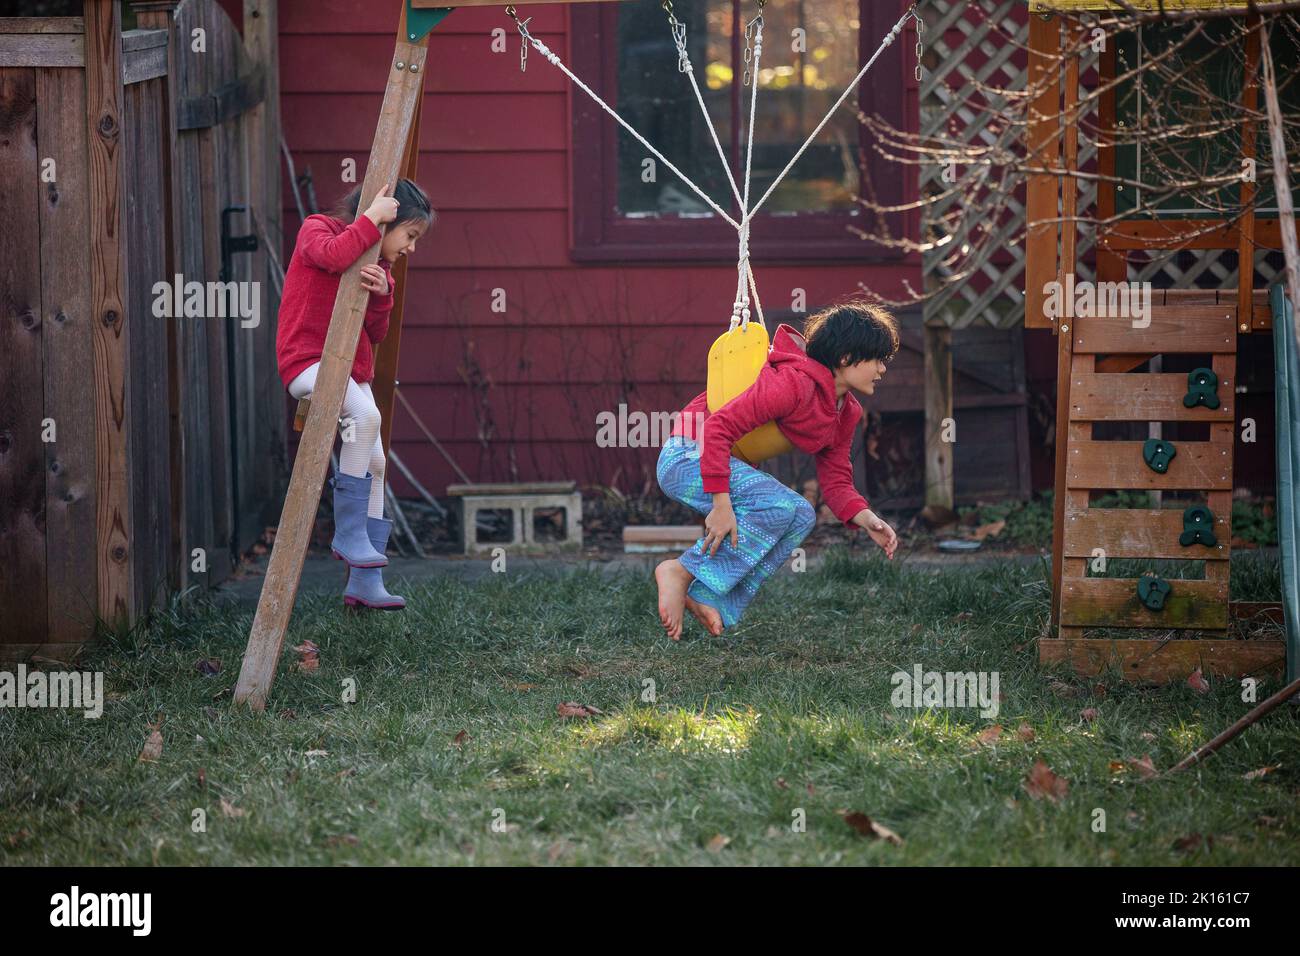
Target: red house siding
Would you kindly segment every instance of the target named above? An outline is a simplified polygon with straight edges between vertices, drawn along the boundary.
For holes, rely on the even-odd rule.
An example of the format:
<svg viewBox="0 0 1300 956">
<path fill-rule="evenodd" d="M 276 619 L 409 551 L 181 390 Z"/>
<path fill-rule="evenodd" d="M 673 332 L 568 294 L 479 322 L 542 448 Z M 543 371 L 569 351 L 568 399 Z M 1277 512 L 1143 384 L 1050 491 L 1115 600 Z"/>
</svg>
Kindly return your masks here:
<svg viewBox="0 0 1300 956">
<path fill-rule="evenodd" d="M 499 7 L 453 11 L 431 35 L 421 133 L 420 182 L 429 192 L 440 219 L 410 263 L 399 377 L 402 393 L 474 481 L 572 478 L 638 492 L 651 477 L 657 449 L 601 449 L 595 445 L 596 414 L 626 404 L 631 410 L 672 411 L 703 389 L 708 344 L 727 324 L 735 282 L 734 263 L 577 264 L 571 259 L 571 90 L 561 74 L 537 56 L 519 73 L 518 35 Z M 377 118 L 400 5 L 396 0 L 361 5 L 343 0 L 289 0 L 280 5 L 281 104 L 285 138 L 300 171 L 310 164 L 322 207 L 350 187 L 340 179 L 341 161 L 352 157 L 362 178 Z M 889 294 L 902 294 L 904 280 L 920 286 L 919 259 L 898 265 L 755 263 L 761 294 L 769 312 L 790 308 L 792 289 L 803 288 L 810 308 L 853 292 L 860 282 Z M 402 458 L 436 494 L 458 478 L 398 406 L 392 440 Z M 570 36 L 568 7 L 528 6 L 534 34 L 566 57 L 577 38 Z M 285 243 L 290 246 L 299 221 L 286 182 Z M 907 116 L 916 116 L 916 90 L 909 71 L 897 79 L 907 96 Z M 492 53 L 492 29 L 507 27 L 508 51 Z M 506 312 L 493 312 L 494 290 L 504 290 Z M 665 82 L 679 80 L 673 63 L 666 63 Z M 410 492 L 394 477 L 399 495 Z"/>
</svg>

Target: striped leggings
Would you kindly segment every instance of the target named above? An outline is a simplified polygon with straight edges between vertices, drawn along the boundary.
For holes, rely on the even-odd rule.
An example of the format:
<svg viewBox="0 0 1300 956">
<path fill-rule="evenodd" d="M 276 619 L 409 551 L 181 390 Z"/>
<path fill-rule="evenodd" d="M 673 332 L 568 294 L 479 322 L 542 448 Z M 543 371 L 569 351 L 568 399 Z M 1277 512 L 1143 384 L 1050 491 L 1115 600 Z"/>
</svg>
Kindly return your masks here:
<svg viewBox="0 0 1300 956">
<path fill-rule="evenodd" d="M 725 627 L 735 626 L 761 586 L 784 562 L 814 527 L 816 513 L 808 501 L 773 477 L 733 457 L 730 461 L 730 498 L 737 522 L 737 546 L 733 548 L 728 538 L 710 558 L 699 541 L 678 559 L 695 578 L 687 592 L 694 600 L 718 609 Z M 671 498 L 705 515 L 713 508 L 712 495 L 703 491 L 699 459 L 699 446 L 695 441 L 675 436 L 666 440 L 658 460 L 657 477 L 661 489 Z"/>
</svg>

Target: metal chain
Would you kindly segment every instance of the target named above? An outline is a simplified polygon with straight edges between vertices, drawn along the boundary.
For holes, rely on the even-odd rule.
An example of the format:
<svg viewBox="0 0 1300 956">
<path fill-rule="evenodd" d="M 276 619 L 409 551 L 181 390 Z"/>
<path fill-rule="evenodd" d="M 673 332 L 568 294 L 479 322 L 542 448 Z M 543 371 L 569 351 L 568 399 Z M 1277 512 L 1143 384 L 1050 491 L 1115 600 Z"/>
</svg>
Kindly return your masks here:
<svg viewBox="0 0 1300 956">
<path fill-rule="evenodd" d="M 742 80 L 742 86 L 749 86 L 752 78 L 751 66 L 753 59 L 753 36 L 757 28 L 764 24 L 764 20 L 762 10 L 765 0 L 758 0 L 759 14 L 745 26 L 745 45 L 743 53 L 744 70 Z"/>
<path fill-rule="evenodd" d="M 686 45 L 686 24 L 675 17 L 672 0 L 663 0 L 661 6 L 666 13 L 673 40 L 678 53 L 678 69 L 680 73 L 688 73 L 692 69 Z"/>
<path fill-rule="evenodd" d="M 922 60 L 924 51 L 922 39 L 925 29 L 925 24 L 917 12 L 914 5 L 911 11 L 915 24 L 916 35 L 914 76 L 918 83 L 922 81 Z"/>
<path fill-rule="evenodd" d="M 527 25 L 531 22 L 532 16 L 522 21 L 518 17 L 515 5 L 507 5 L 505 9 L 506 14 L 513 19 L 519 30 L 521 37 L 520 60 L 520 67 L 521 73 L 526 72 L 528 47 L 528 38 Z"/>
</svg>

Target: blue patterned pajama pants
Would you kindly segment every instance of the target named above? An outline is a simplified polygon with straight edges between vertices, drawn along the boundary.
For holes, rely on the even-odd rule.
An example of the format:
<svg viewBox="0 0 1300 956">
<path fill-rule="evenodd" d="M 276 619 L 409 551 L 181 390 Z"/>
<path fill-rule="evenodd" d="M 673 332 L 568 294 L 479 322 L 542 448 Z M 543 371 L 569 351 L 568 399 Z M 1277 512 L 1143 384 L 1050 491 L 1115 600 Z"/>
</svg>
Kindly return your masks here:
<svg viewBox="0 0 1300 956">
<path fill-rule="evenodd" d="M 710 558 L 699 541 L 679 559 L 695 579 L 687 592 L 695 601 L 718 609 L 725 627 L 735 626 L 765 580 L 779 568 L 815 525 L 815 511 L 808 501 L 773 477 L 733 457 L 730 461 L 730 498 L 737 522 L 737 546 L 733 548 L 728 537 Z M 699 447 L 695 441 L 675 436 L 666 440 L 657 463 L 657 479 L 662 490 L 671 498 L 707 516 L 713 507 L 712 495 L 704 492 L 700 470 Z"/>
</svg>

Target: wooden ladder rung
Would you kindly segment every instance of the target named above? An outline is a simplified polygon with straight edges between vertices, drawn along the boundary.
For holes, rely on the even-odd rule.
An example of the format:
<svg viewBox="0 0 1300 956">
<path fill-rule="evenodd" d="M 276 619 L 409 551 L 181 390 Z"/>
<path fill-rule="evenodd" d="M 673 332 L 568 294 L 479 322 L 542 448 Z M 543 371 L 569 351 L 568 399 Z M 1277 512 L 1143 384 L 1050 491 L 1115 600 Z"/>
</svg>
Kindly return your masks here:
<svg viewBox="0 0 1300 956">
<path fill-rule="evenodd" d="M 1140 354 L 1195 353 L 1236 354 L 1236 307 L 1224 305 L 1193 305 L 1161 306 L 1152 304 L 1149 324 L 1143 328 L 1134 328 L 1131 319 L 1109 317 L 1101 318 L 1076 318 L 1072 333 L 1074 337 L 1073 350 L 1075 354 L 1108 354 L 1117 353 Z"/>
<path fill-rule="evenodd" d="M 1230 515 L 1215 514 L 1213 532 L 1217 542 L 1214 547 L 1195 544 L 1184 547 L 1178 543 L 1184 527 L 1182 510 L 1168 509 L 1118 509 L 1090 508 L 1086 510 L 1066 511 L 1064 531 L 1064 555 L 1068 558 L 1093 559 L 1095 549 L 1101 548 L 1107 560 L 1115 558 L 1136 558 L 1225 561 L 1229 559 L 1231 535 Z"/>
<path fill-rule="evenodd" d="M 1062 582 L 1061 603 L 1061 622 L 1062 626 L 1226 630 L 1228 626 L 1228 583 L 1225 576 L 1223 581 L 1170 579 L 1171 592 L 1162 611 L 1153 611 L 1143 606 L 1137 594 L 1137 578 L 1065 577 Z"/>
<path fill-rule="evenodd" d="M 1215 410 L 1202 405 L 1189 408 L 1182 403 L 1188 389 L 1188 378 L 1186 373 L 1098 373 L 1076 372 L 1071 375 L 1070 392 L 1070 421 L 1125 421 L 1148 422 L 1181 421 L 1234 422 L 1234 383 L 1227 380 L 1218 383 L 1219 407 Z"/>
<path fill-rule="evenodd" d="M 1070 489 L 1097 490 L 1141 489 L 1231 491 L 1233 479 L 1232 446 L 1225 442 L 1174 442 L 1176 453 L 1164 474 L 1156 472 L 1143 460 L 1143 441 L 1088 441 L 1069 441 L 1067 449 L 1066 487 Z"/>
</svg>

